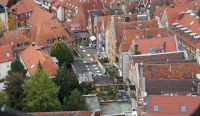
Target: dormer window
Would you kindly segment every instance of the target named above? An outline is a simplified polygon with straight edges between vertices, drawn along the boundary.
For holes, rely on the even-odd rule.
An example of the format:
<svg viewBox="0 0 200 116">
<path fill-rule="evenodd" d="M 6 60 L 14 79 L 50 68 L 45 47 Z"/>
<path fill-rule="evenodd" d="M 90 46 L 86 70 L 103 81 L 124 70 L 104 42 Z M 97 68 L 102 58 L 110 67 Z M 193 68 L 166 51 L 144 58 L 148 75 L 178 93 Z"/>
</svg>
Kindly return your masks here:
<svg viewBox="0 0 200 116">
<path fill-rule="evenodd" d="M 52 38 L 53 43 L 57 40 L 54 38 Z"/>
<path fill-rule="evenodd" d="M 6 57 L 9 58 L 10 56 L 10 54 L 8 53 L 6 53 Z"/>
<path fill-rule="evenodd" d="M 157 37 L 160 38 L 161 36 L 160 32 L 159 34 L 158 32 Z"/>
<path fill-rule="evenodd" d="M 57 37 L 58 41 L 61 42 L 61 37 Z"/>
<path fill-rule="evenodd" d="M 25 43 L 23 42 L 21 42 L 21 46 L 24 47 L 25 45 Z"/>
<path fill-rule="evenodd" d="M 30 45 L 29 41 L 26 41 L 26 45 L 29 46 Z"/>
<path fill-rule="evenodd" d="M 51 41 L 52 40 L 48 39 L 47 40 L 48 45 L 51 45 Z"/>
<path fill-rule="evenodd" d="M 20 43 L 19 43 L 16 44 L 18 49 L 20 47 Z"/>
<path fill-rule="evenodd" d="M 66 41 L 67 41 L 67 40 L 66 36 L 63 36 L 63 40 Z"/>
<path fill-rule="evenodd" d="M 139 35 L 136 35 L 136 39 L 139 39 Z"/>
</svg>

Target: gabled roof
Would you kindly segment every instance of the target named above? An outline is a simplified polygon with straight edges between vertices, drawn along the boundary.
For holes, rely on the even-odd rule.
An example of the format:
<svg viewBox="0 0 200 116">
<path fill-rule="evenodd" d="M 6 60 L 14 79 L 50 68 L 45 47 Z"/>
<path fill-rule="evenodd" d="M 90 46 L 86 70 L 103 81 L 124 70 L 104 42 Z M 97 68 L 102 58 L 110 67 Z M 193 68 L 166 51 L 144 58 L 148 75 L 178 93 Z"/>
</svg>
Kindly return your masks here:
<svg viewBox="0 0 200 116">
<path fill-rule="evenodd" d="M 68 32 L 72 33 L 70 32 L 80 32 L 87 31 L 85 27 L 84 28 L 83 20 L 79 20 L 77 21 L 63 22 L 62 23 L 67 27 L 65 28 L 69 31 Z M 71 27 L 72 26 L 76 26 L 79 25 L 81 26 L 81 30 L 71 30 Z M 70 26 L 70 25 L 71 25 L 71 26 Z"/>
<path fill-rule="evenodd" d="M 165 50 L 166 48 L 165 52 L 172 52 L 176 51 L 176 47 L 175 42 L 173 37 L 163 37 L 159 38 L 145 39 L 136 40 L 134 42 L 136 43 L 134 44 L 138 44 L 138 52 L 139 50 L 142 54 L 145 53 L 153 53 L 151 52 L 155 53 L 156 51 L 150 51 L 150 47 L 154 47 L 156 49 L 154 50 L 158 50 L 158 52 L 164 49 L 164 41 L 166 42 L 166 46 Z M 161 50 L 159 50 L 159 45 L 161 48 Z"/>
<path fill-rule="evenodd" d="M 155 12 L 153 12 L 157 14 L 155 15 L 161 19 L 159 20 L 161 20 L 164 12 L 166 8 L 171 8 L 171 6 L 164 6 L 162 7 L 155 7 Z"/>
<path fill-rule="evenodd" d="M 14 60 L 13 51 L 12 46 L 13 45 L 10 44 L 6 45 L 0 46 L 0 63 L 6 62 Z"/>
<path fill-rule="evenodd" d="M 158 35 L 159 33 L 162 38 L 165 37 L 167 37 L 167 33 L 166 28 L 149 28 L 151 29 L 147 29 L 133 30 L 126 30 L 124 35 L 126 38 L 126 40 L 121 43 L 122 52 L 127 52 L 130 47 L 130 46 L 132 42 L 132 40 L 136 40 L 136 36 L 139 36 L 139 39 L 146 39 L 144 40 L 151 38 L 155 38 L 157 37 L 157 33 Z M 147 38 L 147 33 L 149 33 L 148 37 Z M 146 41 L 152 41 L 150 40 L 152 39 L 148 40 Z M 141 23 L 139 24 L 142 24 L 142 20 Z M 152 19 L 151 21 L 153 21 Z M 152 27 L 151 25 L 150 27 Z"/>
<path fill-rule="evenodd" d="M 199 82 L 200 84 L 200 80 L 198 79 L 169 79 L 165 80 L 161 79 L 163 80 L 157 79 L 147 79 L 145 83 L 146 85 L 146 89 L 147 95 L 161 95 L 173 93 L 174 94 L 180 95 L 184 95 L 186 96 L 188 94 L 193 93 L 197 93 L 197 88 L 198 88 L 194 83 L 198 84 Z"/>
<path fill-rule="evenodd" d="M 161 79 L 159 78 L 168 79 L 196 79 L 196 74 L 200 74 L 200 66 L 199 64 L 195 62 L 187 63 L 179 63 L 173 62 L 175 63 L 171 63 L 155 64 L 149 64 L 143 65 L 144 70 L 143 73 L 145 78 L 148 79 Z M 152 68 L 149 68 L 150 67 Z"/>
<path fill-rule="evenodd" d="M 180 24 L 178 25 L 183 25 L 184 28 L 187 28 L 187 30 L 192 30 L 192 33 L 196 33 L 197 35 L 195 36 L 199 36 L 200 34 L 200 27 L 199 20 L 187 14 L 184 14 L 182 18 L 180 19 L 176 19 L 176 20 L 175 22 Z M 180 32 L 179 32 L 175 35 L 177 35 L 177 37 L 181 39 L 191 46 L 195 48 L 196 48 L 200 49 L 200 42 L 198 42 L 194 45 L 193 43 L 194 39 L 189 42 L 189 35 L 186 39 L 182 39 L 184 38 L 184 33 L 181 37 L 180 34 Z M 170 28 L 169 32 L 175 34 L 176 29 L 175 28 L 173 32 Z M 192 22 L 193 22 L 191 26 L 190 23 Z"/>
<path fill-rule="evenodd" d="M 194 10 L 196 10 L 195 6 L 186 6 L 182 7 L 178 7 L 172 8 L 167 8 L 165 9 L 167 14 L 167 18 L 169 27 L 171 27 L 171 25 L 175 20 L 177 16 L 180 11 Z"/>
<path fill-rule="evenodd" d="M 48 70 L 51 75 L 51 76 L 55 76 L 57 74 L 57 70 L 58 68 L 46 50 L 44 49 L 36 50 L 41 46 L 35 45 L 33 46 L 31 45 L 25 49 L 21 54 L 20 52 L 21 57 L 23 60 L 24 64 L 25 64 L 27 69 L 30 74 L 30 75 L 34 74 L 34 73 L 37 69 L 37 67 L 40 60 L 42 66 L 44 70 Z"/>
<path fill-rule="evenodd" d="M 12 9 L 16 9 L 14 12 L 14 14 L 20 14 L 33 11 L 36 7 L 41 8 L 43 7 L 39 5 L 32 0 L 20 0 L 22 1 L 18 1 L 14 6 L 13 4 L 10 8 L 10 12 L 12 13 Z"/>
<path fill-rule="evenodd" d="M 4 4 L 4 6 L 8 6 L 7 5 L 9 1 L 9 0 L 0 0 L 0 3 L 2 1 Z"/>
<path fill-rule="evenodd" d="M 93 0 L 89 1 L 84 1 L 81 3 L 83 11 L 85 18 L 86 22 L 87 20 L 89 15 L 89 11 L 92 10 L 96 10 L 103 9 L 103 6 L 101 0 Z"/>
<path fill-rule="evenodd" d="M 143 24 L 141 25 L 141 29 L 152 28 L 157 28 L 157 21 L 155 20 L 145 20 L 141 21 L 134 21 L 128 22 L 116 23 L 115 26 L 115 30 L 117 43 L 117 47 L 118 45 L 119 47 L 122 40 L 122 38 L 124 34 L 124 30 L 132 30 L 130 29 L 134 30 L 139 29 L 139 24 Z M 155 37 L 154 35 L 153 37 Z"/>
<path fill-rule="evenodd" d="M 149 109 L 149 114 L 160 114 L 177 115 L 190 115 L 199 107 L 200 101 L 200 96 L 176 96 L 154 95 L 150 95 L 149 98 L 149 105 L 148 103 Z M 159 112 L 154 112 L 154 105 L 159 105 Z M 186 106 L 186 113 L 181 113 L 181 106 Z"/>
<path fill-rule="evenodd" d="M 28 19 L 27 23 L 31 24 L 31 25 L 35 26 L 40 22 L 47 21 L 51 20 L 51 19 L 53 16 L 54 15 L 50 13 L 39 8 L 36 8 L 29 19 Z"/>
</svg>

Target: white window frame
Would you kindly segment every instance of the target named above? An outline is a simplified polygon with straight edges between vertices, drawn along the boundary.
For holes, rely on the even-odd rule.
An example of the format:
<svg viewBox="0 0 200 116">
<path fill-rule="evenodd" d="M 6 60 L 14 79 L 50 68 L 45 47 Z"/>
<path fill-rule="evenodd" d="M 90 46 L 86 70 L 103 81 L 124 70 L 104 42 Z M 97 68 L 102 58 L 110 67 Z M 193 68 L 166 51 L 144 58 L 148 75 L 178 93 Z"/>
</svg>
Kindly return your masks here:
<svg viewBox="0 0 200 116">
<path fill-rule="evenodd" d="M 178 38 L 178 43 L 181 44 L 181 39 Z"/>
<path fill-rule="evenodd" d="M 187 49 L 190 50 L 190 46 L 191 45 L 187 44 Z"/>
<path fill-rule="evenodd" d="M 191 52 L 195 53 L 195 48 L 191 46 Z"/>
<path fill-rule="evenodd" d="M 182 46 L 185 47 L 184 42 L 186 44 L 183 40 L 182 42 Z"/>
</svg>

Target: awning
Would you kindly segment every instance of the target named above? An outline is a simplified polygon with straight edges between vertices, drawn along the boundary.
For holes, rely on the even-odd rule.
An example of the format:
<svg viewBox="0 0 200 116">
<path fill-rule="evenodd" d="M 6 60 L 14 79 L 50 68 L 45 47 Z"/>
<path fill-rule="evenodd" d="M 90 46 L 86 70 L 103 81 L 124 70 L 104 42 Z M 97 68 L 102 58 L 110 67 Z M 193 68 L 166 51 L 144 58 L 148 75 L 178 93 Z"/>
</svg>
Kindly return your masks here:
<svg viewBox="0 0 200 116">
<path fill-rule="evenodd" d="M 135 85 L 129 85 L 130 90 L 135 90 Z"/>
<path fill-rule="evenodd" d="M 94 35 L 90 37 L 91 42 L 92 41 L 96 40 L 96 37 Z"/>
</svg>

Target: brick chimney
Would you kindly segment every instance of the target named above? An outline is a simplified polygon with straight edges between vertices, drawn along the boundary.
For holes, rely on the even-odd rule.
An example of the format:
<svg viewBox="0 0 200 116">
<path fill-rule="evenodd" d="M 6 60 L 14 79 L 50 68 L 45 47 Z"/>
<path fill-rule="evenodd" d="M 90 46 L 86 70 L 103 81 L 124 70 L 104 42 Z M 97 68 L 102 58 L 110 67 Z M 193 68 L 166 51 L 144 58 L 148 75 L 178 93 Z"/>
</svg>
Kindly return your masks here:
<svg viewBox="0 0 200 116">
<path fill-rule="evenodd" d="M 135 44 L 134 53 L 134 55 L 138 55 L 138 44 Z"/>
<path fill-rule="evenodd" d="M 163 48 L 163 52 L 166 52 L 166 41 L 164 39 Z"/>
</svg>

